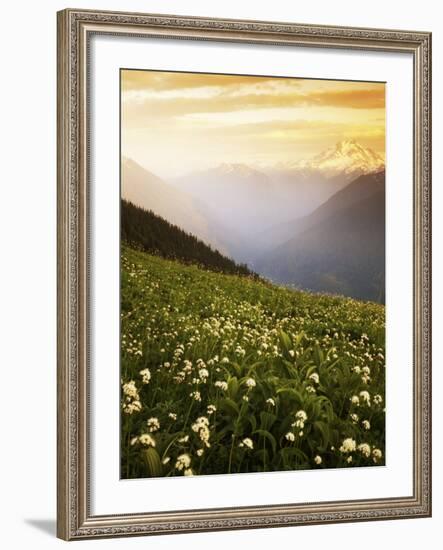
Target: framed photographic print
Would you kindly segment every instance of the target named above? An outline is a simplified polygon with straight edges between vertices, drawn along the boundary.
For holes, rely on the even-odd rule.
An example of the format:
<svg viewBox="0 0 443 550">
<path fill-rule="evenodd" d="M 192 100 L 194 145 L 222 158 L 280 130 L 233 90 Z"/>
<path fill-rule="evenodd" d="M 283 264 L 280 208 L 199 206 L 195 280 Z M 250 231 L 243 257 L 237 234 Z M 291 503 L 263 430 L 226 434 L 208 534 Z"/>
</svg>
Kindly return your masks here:
<svg viewBox="0 0 443 550">
<path fill-rule="evenodd" d="M 421 517 L 431 515 L 430 388 L 430 152 L 431 33 L 75 10 L 58 13 L 58 535 L 65 540 L 86 538 Z"/>
</svg>

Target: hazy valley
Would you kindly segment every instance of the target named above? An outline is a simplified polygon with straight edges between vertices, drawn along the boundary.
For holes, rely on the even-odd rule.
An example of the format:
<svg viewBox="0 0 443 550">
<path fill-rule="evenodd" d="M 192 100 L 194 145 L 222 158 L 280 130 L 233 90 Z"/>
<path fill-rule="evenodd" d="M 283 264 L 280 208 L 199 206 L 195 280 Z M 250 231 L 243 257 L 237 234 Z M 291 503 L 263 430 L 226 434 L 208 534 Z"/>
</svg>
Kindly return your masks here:
<svg viewBox="0 0 443 550">
<path fill-rule="evenodd" d="M 167 181 L 163 180 L 131 160 L 122 159 L 122 198 L 138 206 L 151 211 L 196 237 L 239 264 L 247 264 L 252 270 L 277 283 L 309 290 L 342 294 L 356 298 L 384 302 L 385 260 L 385 188 L 384 161 L 379 155 L 351 140 L 345 140 L 309 160 L 270 166 L 249 166 L 242 164 L 224 164 Z"/>
</svg>

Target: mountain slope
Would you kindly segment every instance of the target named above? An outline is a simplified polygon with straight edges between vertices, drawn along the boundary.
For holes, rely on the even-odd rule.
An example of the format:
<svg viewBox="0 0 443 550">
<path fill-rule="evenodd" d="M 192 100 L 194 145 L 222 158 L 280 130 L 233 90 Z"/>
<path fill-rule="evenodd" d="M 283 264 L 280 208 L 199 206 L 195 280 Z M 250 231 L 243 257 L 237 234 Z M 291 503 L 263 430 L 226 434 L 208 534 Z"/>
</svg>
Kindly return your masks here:
<svg viewBox="0 0 443 550">
<path fill-rule="evenodd" d="M 165 258 L 179 260 L 185 263 L 197 264 L 213 271 L 218 271 L 231 274 L 252 275 L 246 266 L 237 264 L 200 240 L 150 211 L 138 207 L 122 199 L 121 204 L 121 236 L 122 240 L 147 252 L 155 254 Z"/>
<path fill-rule="evenodd" d="M 358 177 L 345 187 L 334 194 L 320 206 L 307 216 L 301 217 L 269 228 L 260 235 L 259 238 L 264 248 L 269 250 L 280 245 L 327 218 L 333 213 L 338 210 L 348 207 L 357 202 L 372 195 L 378 191 L 384 189 L 385 176 L 385 172 L 383 171 L 377 173 L 362 175 Z"/>
<path fill-rule="evenodd" d="M 150 210 L 171 223 L 196 236 L 203 241 L 216 247 L 222 252 L 226 252 L 226 245 L 221 238 L 222 234 L 206 214 L 205 207 L 187 193 L 172 186 L 131 160 L 124 157 L 122 161 L 121 195 L 122 199 L 126 200 L 146 210 Z"/>
<path fill-rule="evenodd" d="M 305 289 L 342 294 L 361 299 L 384 302 L 385 266 L 385 197 L 384 172 L 376 176 L 359 178 L 304 220 L 300 221 L 296 232 L 296 236 L 274 249 L 255 263 L 253 269 L 279 283 L 295 285 Z"/>
<path fill-rule="evenodd" d="M 188 451 L 194 475 L 292 470 L 383 465 L 385 452 L 385 360 L 385 308 L 379 304 L 359 302 L 348 298 L 321 296 L 281 288 L 250 278 L 211 272 L 121 246 L 121 358 L 122 404 L 127 406 L 125 386 L 136 387 L 140 407 L 130 420 L 122 407 L 121 438 L 121 478 L 132 478 L 184 475 L 175 466 L 178 457 Z M 351 414 L 365 412 L 369 408 L 353 405 L 348 396 L 368 390 L 373 395 L 380 395 L 370 409 L 370 430 L 360 423 L 353 423 Z M 380 450 L 377 462 L 360 452 L 354 453 L 351 464 L 340 450 L 344 437 L 351 437 Z M 150 448 L 155 459 L 147 461 L 142 447 L 136 443 L 151 417 L 159 420 L 158 429 L 150 434 L 156 445 Z M 192 428 L 192 423 L 201 416 L 210 418 L 209 447 L 204 446 L 204 454 L 195 451 L 203 447 L 201 438 Z M 308 414 L 307 431 L 295 431 L 296 448 L 286 435 L 298 409 Z M 371 357 L 369 385 L 352 367 L 367 364 L 367 356 Z M 247 437 L 251 442 L 249 451 L 239 445 Z M 183 434 L 189 434 L 189 442 L 179 442 Z M 216 414 L 208 415 L 209 405 L 216 408 Z M 319 453 L 322 457 L 321 467 L 315 458 Z M 141 383 L 147 374 L 149 383 Z M 167 454 L 169 461 L 160 461 Z M 336 347 L 334 357 L 330 346 Z"/>
</svg>

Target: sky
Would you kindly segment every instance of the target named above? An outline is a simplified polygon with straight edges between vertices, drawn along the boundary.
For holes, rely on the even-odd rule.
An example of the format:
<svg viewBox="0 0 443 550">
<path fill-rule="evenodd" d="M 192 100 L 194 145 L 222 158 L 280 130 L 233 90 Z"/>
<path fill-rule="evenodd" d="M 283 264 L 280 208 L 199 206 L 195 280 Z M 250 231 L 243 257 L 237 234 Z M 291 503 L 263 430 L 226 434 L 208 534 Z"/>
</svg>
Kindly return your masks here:
<svg viewBox="0 0 443 550">
<path fill-rule="evenodd" d="M 253 76 L 130 70 L 121 70 L 121 109 L 122 155 L 132 159 L 160 177 L 173 178 L 198 170 L 203 170 L 224 163 L 242 163 L 254 167 L 272 166 L 276 164 L 308 159 L 344 139 L 353 139 L 385 157 L 385 87 L 384 83 L 339 81 Z"/>
</svg>

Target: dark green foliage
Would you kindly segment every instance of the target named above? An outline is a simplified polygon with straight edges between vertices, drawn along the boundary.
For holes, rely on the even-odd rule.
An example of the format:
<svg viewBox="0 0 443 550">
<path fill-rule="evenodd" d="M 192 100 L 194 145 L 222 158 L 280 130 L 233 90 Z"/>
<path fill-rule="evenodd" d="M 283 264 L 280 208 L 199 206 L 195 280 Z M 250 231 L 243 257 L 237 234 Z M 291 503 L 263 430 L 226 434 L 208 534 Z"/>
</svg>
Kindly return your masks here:
<svg viewBox="0 0 443 550">
<path fill-rule="evenodd" d="M 168 259 L 177 260 L 189 264 L 196 264 L 213 271 L 239 275 L 256 276 L 245 264 L 238 264 L 196 237 L 186 232 L 150 211 L 142 209 L 129 202 L 121 200 L 121 236 L 122 240 L 134 247 Z"/>
<path fill-rule="evenodd" d="M 190 473 L 197 475 L 384 465 L 385 450 L 385 308 L 380 304 L 290 290 L 245 277 L 216 273 L 144 253 L 123 246 L 121 267 L 121 375 L 122 383 L 121 478 L 132 478 L 182 475 L 186 473 L 180 466 L 180 457 L 188 457 Z M 210 437 L 205 445 L 196 425 L 203 417 Z M 158 422 L 158 427 L 151 430 L 149 422 Z M 130 410 L 135 400 L 138 409 Z M 147 435 L 153 440 L 143 443 Z"/>
</svg>

